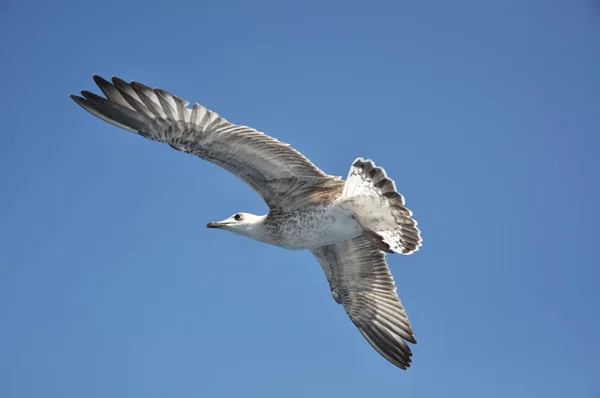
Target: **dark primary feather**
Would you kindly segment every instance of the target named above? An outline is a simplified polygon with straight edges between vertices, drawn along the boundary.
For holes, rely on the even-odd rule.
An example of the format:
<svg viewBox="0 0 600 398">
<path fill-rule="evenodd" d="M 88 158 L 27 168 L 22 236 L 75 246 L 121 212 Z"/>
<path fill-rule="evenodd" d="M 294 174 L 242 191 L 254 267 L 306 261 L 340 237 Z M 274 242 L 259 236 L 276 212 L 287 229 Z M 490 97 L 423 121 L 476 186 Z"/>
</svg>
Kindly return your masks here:
<svg viewBox="0 0 600 398">
<path fill-rule="evenodd" d="M 190 110 L 188 102 L 161 89 L 153 89 L 136 82 L 128 83 L 113 76 L 112 83 L 98 76 L 94 76 L 94 80 L 106 98 L 87 91 L 82 91 L 83 97 L 71 95 L 73 100 L 92 114 L 107 122 L 155 141 L 166 143 L 175 149 L 198 156 L 231 172 L 243 180 L 262 196 L 271 209 L 291 209 L 309 204 L 306 199 L 294 200 L 311 188 L 325 192 L 330 192 L 330 196 L 339 195 L 343 182 L 339 178 L 325 174 L 300 153 L 288 145 L 249 127 L 236 125 L 196 103 Z"/>
<path fill-rule="evenodd" d="M 406 341 L 417 344 L 405 310 L 397 295 L 395 283 L 386 263 L 384 253 L 376 248 L 367 236 L 363 235 L 351 240 L 321 247 L 312 250 L 326 273 L 334 299 L 343 306 L 352 321 L 371 345 L 384 357 L 397 366 L 403 369 L 410 367 L 412 353 Z"/>
</svg>

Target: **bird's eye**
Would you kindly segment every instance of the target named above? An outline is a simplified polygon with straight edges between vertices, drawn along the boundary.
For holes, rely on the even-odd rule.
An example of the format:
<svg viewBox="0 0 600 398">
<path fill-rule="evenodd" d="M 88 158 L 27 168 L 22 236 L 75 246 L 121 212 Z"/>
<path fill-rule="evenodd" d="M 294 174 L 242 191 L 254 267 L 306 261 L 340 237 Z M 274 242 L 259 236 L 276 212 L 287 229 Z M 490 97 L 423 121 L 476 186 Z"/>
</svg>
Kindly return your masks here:
<svg viewBox="0 0 600 398">
<path fill-rule="evenodd" d="M 234 217 L 235 220 L 238 221 L 241 219 L 241 215 L 240 214 L 236 214 Z"/>
</svg>

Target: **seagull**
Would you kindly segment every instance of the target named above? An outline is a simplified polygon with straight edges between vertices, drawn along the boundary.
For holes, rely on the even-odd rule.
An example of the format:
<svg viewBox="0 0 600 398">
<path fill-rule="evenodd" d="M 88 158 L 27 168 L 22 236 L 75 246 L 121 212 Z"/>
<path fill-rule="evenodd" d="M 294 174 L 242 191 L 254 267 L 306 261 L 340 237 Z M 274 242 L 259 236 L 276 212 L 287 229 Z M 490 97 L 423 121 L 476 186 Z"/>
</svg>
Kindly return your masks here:
<svg viewBox="0 0 600 398">
<path fill-rule="evenodd" d="M 417 344 L 406 312 L 396 292 L 396 286 L 385 259 L 386 253 L 410 254 L 418 250 L 422 241 L 419 230 L 410 210 L 405 207 L 405 200 L 383 168 L 376 166 L 373 161 L 358 157 L 352 164 L 346 180 L 325 173 L 292 147 L 250 127 L 234 124 L 197 103 L 190 107 L 190 103 L 162 89 L 149 87 L 134 81 L 128 83 L 116 77 L 110 82 L 95 74 L 94 80 L 105 97 L 81 90 L 81 96 L 71 95 L 72 99 L 88 112 L 109 123 L 157 142 L 166 143 L 176 150 L 195 155 L 221 167 L 237 176 L 255 190 L 268 205 L 269 211 L 265 216 L 239 212 L 224 220 L 207 223 L 208 228 L 221 229 L 265 243 L 292 250 L 308 250 L 316 257 L 327 277 L 333 299 L 343 306 L 348 316 L 368 342 L 388 361 L 405 371 L 410 366 L 413 354 L 407 343 Z"/>
</svg>

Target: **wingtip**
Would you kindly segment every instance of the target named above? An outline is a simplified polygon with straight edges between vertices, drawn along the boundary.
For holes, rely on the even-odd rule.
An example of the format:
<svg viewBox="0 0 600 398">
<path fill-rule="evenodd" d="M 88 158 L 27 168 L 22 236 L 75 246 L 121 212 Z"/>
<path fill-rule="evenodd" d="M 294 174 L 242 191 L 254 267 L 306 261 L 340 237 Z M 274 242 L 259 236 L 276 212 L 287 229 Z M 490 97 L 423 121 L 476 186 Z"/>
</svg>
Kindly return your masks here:
<svg viewBox="0 0 600 398">
<path fill-rule="evenodd" d="M 131 80 L 130 85 L 135 88 L 139 90 L 151 90 L 153 89 L 147 86 L 142 83 L 138 82 L 134 80 Z"/>
<path fill-rule="evenodd" d="M 418 343 L 416 339 L 411 334 L 410 338 L 406 338 L 405 340 L 406 340 L 412 344 L 414 345 L 418 345 Z M 412 356 L 412 352 L 411 351 L 409 355 Z"/>
<path fill-rule="evenodd" d="M 95 94 L 91 92 L 86 90 L 82 90 L 81 93 L 82 96 L 87 100 L 91 100 L 91 97 L 95 96 Z"/>
<path fill-rule="evenodd" d="M 69 94 L 69 97 L 78 104 L 81 105 L 87 101 L 86 99 L 80 96 L 73 94 Z"/>
<path fill-rule="evenodd" d="M 101 86 L 103 84 L 109 83 L 107 80 L 100 76 L 101 75 L 94 74 L 93 77 L 93 79 L 97 85 Z"/>
<path fill-rule="evenodd" d="M 124 80 L 116 76 L 113 76 L 112 75 L 111 80 L 113 83 L 114 84 L 127 84 Z"/>
</svg>

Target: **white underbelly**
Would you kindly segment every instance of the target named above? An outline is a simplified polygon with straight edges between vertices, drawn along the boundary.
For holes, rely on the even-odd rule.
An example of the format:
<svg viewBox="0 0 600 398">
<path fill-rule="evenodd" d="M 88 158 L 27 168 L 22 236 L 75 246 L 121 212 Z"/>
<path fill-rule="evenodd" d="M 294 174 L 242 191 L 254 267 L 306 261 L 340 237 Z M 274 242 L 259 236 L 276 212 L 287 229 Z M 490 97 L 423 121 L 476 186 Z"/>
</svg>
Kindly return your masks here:
<svg viewBox="0 0 600 398">
<path fill-rule="evenodd" d="M 300 213 L 286 220 L 282 220 L 281 225 L 275 235 L 273 244 L 288 249 L 294 250 L 309 249 L 340 242 L 351 239 L 361 234 L 362 230 L 360 226 L 348 212 L 338 208 L 332 207 L 333 208 L 322 209 L 318 214 L 304 213 Z"/>
</svg>

